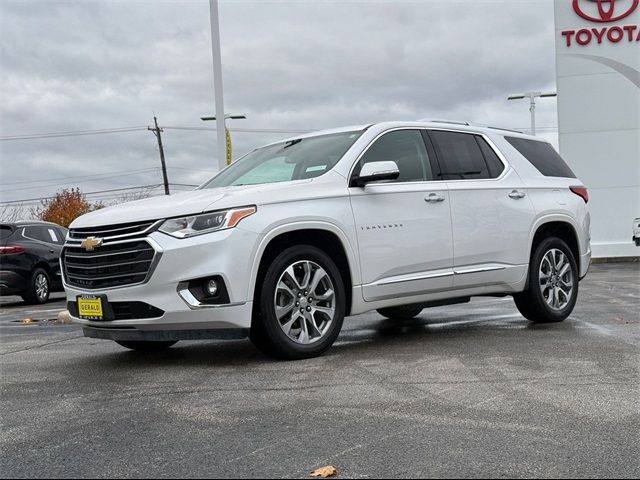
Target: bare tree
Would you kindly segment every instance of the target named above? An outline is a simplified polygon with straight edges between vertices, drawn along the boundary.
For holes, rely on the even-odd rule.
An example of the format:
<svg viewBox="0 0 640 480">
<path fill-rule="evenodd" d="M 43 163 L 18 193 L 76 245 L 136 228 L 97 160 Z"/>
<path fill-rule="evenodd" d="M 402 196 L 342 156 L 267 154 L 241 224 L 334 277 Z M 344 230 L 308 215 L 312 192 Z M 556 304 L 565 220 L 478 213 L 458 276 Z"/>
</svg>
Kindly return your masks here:
<svg viewBox="0 0 640 480">
<path fill-rule="evenodd" d="M 31 211 L 22 204 L 13 204 L 9 205 L 5 204 L 6 205 L 0 205 L 0 222 L 11 223 L 19 220 L 32 219 Z"/>
</svg>

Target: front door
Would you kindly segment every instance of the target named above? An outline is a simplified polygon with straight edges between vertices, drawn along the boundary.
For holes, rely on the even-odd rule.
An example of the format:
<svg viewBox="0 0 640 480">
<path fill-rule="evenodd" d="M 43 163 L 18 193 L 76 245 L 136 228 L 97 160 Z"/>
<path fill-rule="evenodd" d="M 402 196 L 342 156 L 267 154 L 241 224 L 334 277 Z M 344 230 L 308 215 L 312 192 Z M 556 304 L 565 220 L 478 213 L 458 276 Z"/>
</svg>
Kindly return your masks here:
<svg viewBox="0 0 640 480">
<path fill-rule="evenodd" d="M 400 171 L 400 177 L 395 182 L 370 184 L 363 188 L 350 187 L 351 203 L 357 230 L 364 300 L 371 301 L 411 296 L 451 289 L 453 282 L 452 260 L 453 255 L 449 192 L 445 182 L 435 182 L 433 175 L 433 154 L 429 155 L 421 131 L 403 129 L 389 132 L 378 138 L 362 156 L 355 169 L 356 175 L 364 163 L 380 161 L 395 161 Z"/>
</svg>

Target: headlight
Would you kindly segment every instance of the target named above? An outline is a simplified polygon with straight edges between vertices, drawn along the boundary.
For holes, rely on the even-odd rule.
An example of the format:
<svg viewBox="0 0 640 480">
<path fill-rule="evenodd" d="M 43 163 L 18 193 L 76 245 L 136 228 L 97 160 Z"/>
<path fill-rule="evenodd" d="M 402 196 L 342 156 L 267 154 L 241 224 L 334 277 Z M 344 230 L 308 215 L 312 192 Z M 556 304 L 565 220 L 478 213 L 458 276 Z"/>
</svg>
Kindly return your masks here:
<svg viewBox="0 0 640 480">
<path fill-rule="evenodd" d="M 235 227 L 242 219 L 255 213 L 257 210 L 255 206 L 251 206 L 190 216 L 168 219 L 160 226 L 159 231 L 168 234 L 177 238 L 184 238 L 216 231 Z"/>
</svg>

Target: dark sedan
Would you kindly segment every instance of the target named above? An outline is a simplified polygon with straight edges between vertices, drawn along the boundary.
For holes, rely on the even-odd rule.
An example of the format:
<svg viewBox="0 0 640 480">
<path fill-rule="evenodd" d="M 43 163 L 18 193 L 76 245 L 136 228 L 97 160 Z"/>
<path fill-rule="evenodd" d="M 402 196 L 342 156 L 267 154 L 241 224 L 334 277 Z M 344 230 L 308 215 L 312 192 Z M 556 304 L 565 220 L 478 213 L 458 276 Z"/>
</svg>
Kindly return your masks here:
<svg viewBox="0 0 640 480">
<path fill-rule="evenodd" d="M 41 304 L 47 302 L 51 291 L 59 291 L 63 289 L 62 285 L 59 259 L 67 232 L 64 228 L 52 223 L 35 221 L 22 221 L 20 222 L 0 224 L 0 295 L 20 295 L 28 304 Z"/>
</svg>

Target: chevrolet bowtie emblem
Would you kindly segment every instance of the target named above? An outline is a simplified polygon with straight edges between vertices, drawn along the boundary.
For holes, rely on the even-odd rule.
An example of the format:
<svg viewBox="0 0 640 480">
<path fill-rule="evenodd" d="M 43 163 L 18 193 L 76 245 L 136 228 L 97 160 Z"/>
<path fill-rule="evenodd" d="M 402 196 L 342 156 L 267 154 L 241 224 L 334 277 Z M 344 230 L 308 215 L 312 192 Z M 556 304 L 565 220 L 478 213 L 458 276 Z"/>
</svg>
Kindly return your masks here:
<svg viewBox="0 0 640 480">
<path fill-rule="evenodd" d="M 96 248 L 101 246 L 103 242 L 103 240 L 104 239 L 91 236 L 86 238 L 82 241 L 81 246 L 83 248 L 87 251 L 92 251 Z"/>
</svg>

